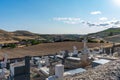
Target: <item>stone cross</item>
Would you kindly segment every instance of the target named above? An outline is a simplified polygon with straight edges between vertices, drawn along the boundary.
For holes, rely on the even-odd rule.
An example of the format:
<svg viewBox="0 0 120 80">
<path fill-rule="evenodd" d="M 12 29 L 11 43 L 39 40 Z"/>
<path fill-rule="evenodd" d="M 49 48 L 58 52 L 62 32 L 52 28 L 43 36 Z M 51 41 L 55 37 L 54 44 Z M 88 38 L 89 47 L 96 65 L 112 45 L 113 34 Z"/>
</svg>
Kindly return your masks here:
<svg viewBox="0 0 120 80">
<path fill-rule="evenodd" d="M 85 37 L 83 41 L 82 41 L 84 44 L 83 52 L 84 54 L 89 53 L 88 50 L 86 43 L 87 43 L 87 39 Z"/>
<path fill-rule="evenodd" d="M 7 60 L 8 55 L 6 54 L 4 54 L 4 61 L 6 64 Z"/>
<path fill-rule="evenodd" d="M 112 49 L 110 47 L 110 56 L 112 56 Z"/>
<path fill-rule="evenodd" d="M 83 41 L 82 41 L 84 44 L 84 48 L 88 47 L 86 46 L 87 40 L 85 37 Z"/>
</svg>

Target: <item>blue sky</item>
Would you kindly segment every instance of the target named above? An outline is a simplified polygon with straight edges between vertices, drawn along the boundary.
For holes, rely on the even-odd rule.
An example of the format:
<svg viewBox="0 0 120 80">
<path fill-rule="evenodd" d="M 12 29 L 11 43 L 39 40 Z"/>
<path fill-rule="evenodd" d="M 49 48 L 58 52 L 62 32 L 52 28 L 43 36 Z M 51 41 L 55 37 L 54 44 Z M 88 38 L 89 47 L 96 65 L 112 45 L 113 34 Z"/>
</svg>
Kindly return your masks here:
<svg viewBox="0 0 120 80">
<path fill-rule="evenodd" d="M 84 34 L 91 33 L 99 31 L 112 27 L 119 27 L 120 25 L 120 0 L 0 0 L 0 29 L 3 29 L 8 31 L 23 30 L 28 30 L 32 32 L 44 34 Z"/>
</svg>

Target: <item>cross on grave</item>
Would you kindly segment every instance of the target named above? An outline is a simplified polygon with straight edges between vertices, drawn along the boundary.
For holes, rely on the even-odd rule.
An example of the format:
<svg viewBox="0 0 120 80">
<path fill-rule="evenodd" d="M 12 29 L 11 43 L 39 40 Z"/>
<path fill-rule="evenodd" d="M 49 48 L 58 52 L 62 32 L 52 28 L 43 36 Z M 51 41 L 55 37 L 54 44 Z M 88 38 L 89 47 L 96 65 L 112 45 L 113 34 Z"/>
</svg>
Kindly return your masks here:
<svg viewBox="0 0 120 80">
<path fill-rule="evenodd" d="M 85 44 L 84 45 L 82 53 L 85 54 L 86 54 L 90 53 L 89 49 L 87 47 L 86 42 L 87 44 L 87 39 L 85 37 L 83 41 L 81 41 Z"/>
<path fill-rule="evenodd" d="M 87 41 L 88 42 L 86 38 L 85 37 L 83 41 L 82 41 L 84 44 L 84 48 L 88 47 L 86 45 Z"/>
<path fill-rule="evenodd" d="M 110 47 L 110 56 L 112 56 L 112 49 Z"/>
</svg>

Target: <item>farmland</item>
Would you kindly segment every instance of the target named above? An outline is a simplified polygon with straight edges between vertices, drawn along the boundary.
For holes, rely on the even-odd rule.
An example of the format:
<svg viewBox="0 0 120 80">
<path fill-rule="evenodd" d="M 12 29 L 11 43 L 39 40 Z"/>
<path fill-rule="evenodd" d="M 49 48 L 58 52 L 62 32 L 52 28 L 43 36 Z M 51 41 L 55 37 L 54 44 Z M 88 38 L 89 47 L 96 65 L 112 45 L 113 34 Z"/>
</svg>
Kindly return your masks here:
<svg viewBox="0 0 120 80">
<path fill-rule="evenodd" d="M 8 54 L 8 58 L 18 58 L 23 57 L 28 55 L 31 56 L 39 56 L 51 54 L 54 54 L 60 51 L 61 50 L 67 50 L 72 51 L 73 50 L 73 46 L 75 46 L 79 49 L 77 50 L 81 50 L 83 47 L 83 43 L 81 42 L 59 42 L 55 43 L 42 43 L 37 45 L 31 46 L 21 48 L 7 49 L 9 48 L 5 49 L 1 49 L 0 52 L 0 59 L 2 59 L 2 58 L 5 53 Z M 89 48 L 100 47 L 98 46 L 104 45 L 102 46 L 106 45 L 110 45 L 110 43 L 89 43 L 87 44 Z"/>
</svg>

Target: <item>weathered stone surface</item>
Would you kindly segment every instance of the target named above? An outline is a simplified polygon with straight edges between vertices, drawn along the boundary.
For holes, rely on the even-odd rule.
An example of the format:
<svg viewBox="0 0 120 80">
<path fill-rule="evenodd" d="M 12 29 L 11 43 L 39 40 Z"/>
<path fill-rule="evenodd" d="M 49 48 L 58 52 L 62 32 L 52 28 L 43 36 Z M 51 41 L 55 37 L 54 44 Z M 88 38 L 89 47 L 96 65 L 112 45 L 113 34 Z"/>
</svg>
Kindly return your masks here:
<svg viewBox="0 0 120 80">
<path fill-rule="evenodd" d="M 87 71 L 80 74 L 76 74 L 72 76 L 69 76 L 65 77 L 65 80 L 120 80 L 120 60 L 115 60 L 117 61 L 112 61 L 106 64 L 102 65 L 99 66 L 93 69 Z"/>
</svg>

